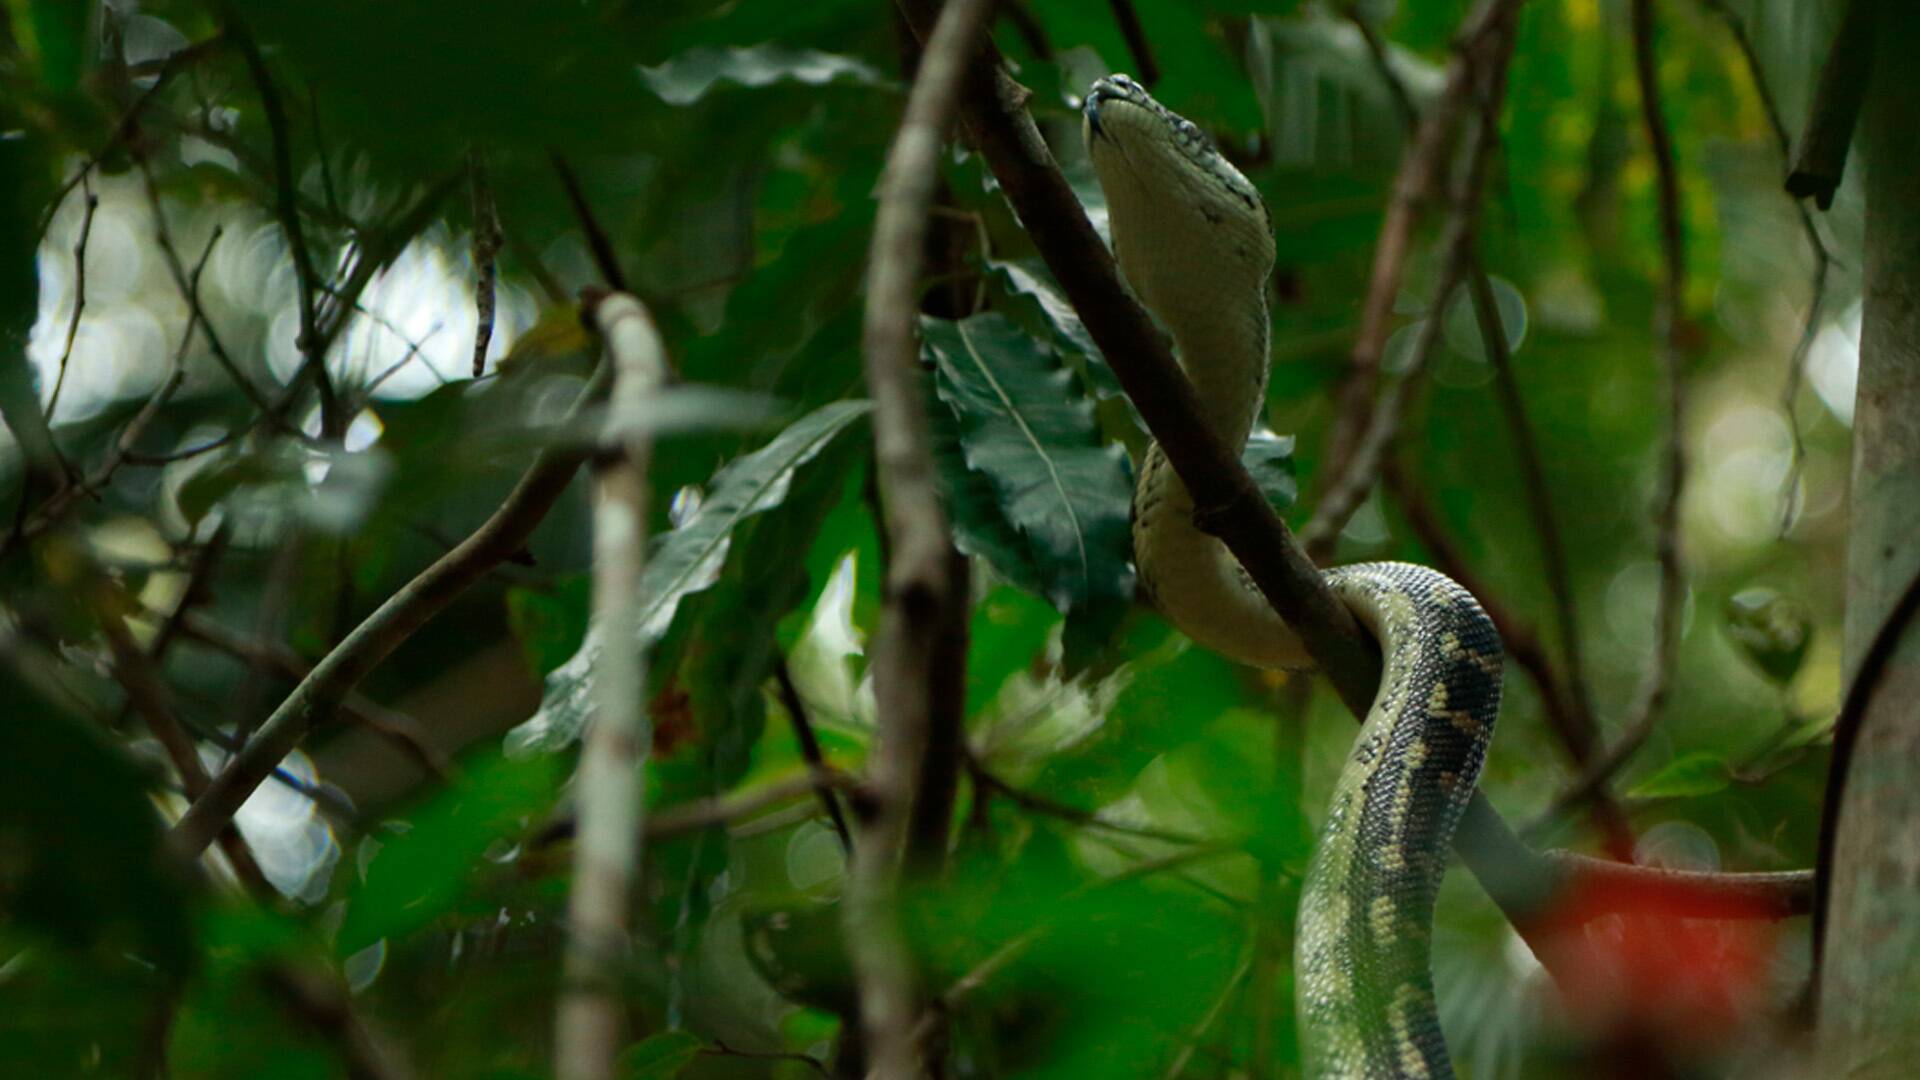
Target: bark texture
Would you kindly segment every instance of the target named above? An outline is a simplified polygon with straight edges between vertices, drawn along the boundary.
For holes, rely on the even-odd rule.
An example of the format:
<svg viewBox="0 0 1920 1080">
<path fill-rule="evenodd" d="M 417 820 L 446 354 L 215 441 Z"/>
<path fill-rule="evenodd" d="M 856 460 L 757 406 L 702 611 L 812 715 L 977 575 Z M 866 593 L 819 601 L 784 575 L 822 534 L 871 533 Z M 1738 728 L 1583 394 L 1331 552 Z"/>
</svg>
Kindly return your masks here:
<svg viewBox="0 0 1920 1080">
<path fill-rule="evenodd" d="M 1844 651 L 1848 680 L 1869 679 L 1839 799 L 1819 996 L 1822 1075 L 1854 1077 L 1907 1076 L 1920 1052 L 1920 806 L 1920 626 L 1892 627 L 1895 643 L 1883 666 L 1861 664 L 1920 571 L 1920 138 L 1920 100 L 1904 74 L 1920 46 L 1920 7 L 1881 2 L 1873 47 L 1879 49 L 1860 133 L 1867 204 L 1863 328 L 1855 415 Z"/>
</svg>

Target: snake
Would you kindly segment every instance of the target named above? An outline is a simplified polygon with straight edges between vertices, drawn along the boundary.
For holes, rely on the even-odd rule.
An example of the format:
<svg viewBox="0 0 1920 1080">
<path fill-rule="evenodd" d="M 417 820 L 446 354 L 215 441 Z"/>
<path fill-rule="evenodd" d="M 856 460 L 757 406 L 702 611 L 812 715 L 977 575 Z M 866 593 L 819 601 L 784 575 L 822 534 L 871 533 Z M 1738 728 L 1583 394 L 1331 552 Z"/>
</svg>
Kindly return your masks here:
<svg viewBox="0 0 1920 1080">
<path fill-rule="evenodd" d="M 1467 589 L 1432 568 L 1402 562 L 1369 562 L 1322 570 L 1324 583 L 1379 645 L 1384 669 L 1375 697 L 1342 767 L 1302 883 L 1295 937 L 1295 1010 L 1305 1076 L 1334 1078 L 1447 1077 L 1454 1075 L 1439 1020 L 1430 964 L 1433 910 L 1451 839 L 1478 781 L 1499 707 L 1503 651 L 1493 624 Z M 1196 124 L 1160 104 L 1140 83 L 1122 73 L 1098 79 L 1083 100 L 1083 138 L 1105 203 L 1113 252 L 1125 282 L 1171 336 L 1176 358 L 1199 399 L 1202 422 L 1238 455 L 1266 404 L 1270 331 L 1267 286 L 1277 253 L 1271 218 L 1260 192 Z M 1144 591 L 1171 623 L 1200 645 L 1243 664 L 1295 672 L 1313 667 L 1299 636 L 1278 616 L 1225 545 L 1195 522 L 1195 501 L 1156 440 L 1142 459 L 1131 506 L 1134 559 Z"/>
</svg>

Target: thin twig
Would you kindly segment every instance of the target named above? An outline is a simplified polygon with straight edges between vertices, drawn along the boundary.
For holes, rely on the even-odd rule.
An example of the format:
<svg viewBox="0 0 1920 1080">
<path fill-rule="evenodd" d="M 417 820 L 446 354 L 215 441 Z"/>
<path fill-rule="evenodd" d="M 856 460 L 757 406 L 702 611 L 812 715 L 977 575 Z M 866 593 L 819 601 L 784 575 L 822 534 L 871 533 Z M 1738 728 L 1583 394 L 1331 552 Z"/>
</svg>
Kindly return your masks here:
<svg viewBox="0 0 1920 1080">
<path fill-rule="evenodd" d="M 173 241 L 162 198 L 150 164 L 142 159 L 139 166 L 155 230 L 155 241 L 176 287 L 188 306 L 191 325 L 196 322 L 204 335 L 210 354 L 262 417 L 272 416 L 272 407 L 264 395 L 241 369 L 224 345 L 218 332 L 199 301 L 195 276 L 185 266 Z"/>
<path fill-rule="evenodd" d="M 308 89 L 308 104 L 315 148 L 324 198 L 330 215 L 337 220 L 348 220 L 339 198 L 333 176 L 333 171 L 322 124 L 317 87 L 310 83 Z"/>
<path fill-rule="evenodd" d="M 495 566 L 515 554 L 565 490 L 586 453 L 576 446 L 555 446 L 542 451 L 495 513 L 460 545 L 435 562 L 383 603 L 319 662 L 273 713 L 175 827 L 172 838 L 177 851 L 197 855 L 276 765 L 314 728 L 331 715 L 346 693 L 405 640 Z M 610 379 L 604 365 L 597 370 L 576 399 L 570 418 L 576 418 L 597 400 Z"/>
<path fill-rule="evenodd" d="M 202 325 L 199 319 L 198 284 L 214 245 L 222 234 L 217 227 L 210 235 L 206 246 L 185 285 L 189 300 L 189 318 L 166 374 L 147 400 L 121 431 L 106 459 L 87 476 L 73 482 L 50 497 L 29 516 L 21 520 L 5 545 L 0 545 L 0 551 L 11 547 L 14 541 L 31 539 L 56 523 L 76 501 L 104 490 L 147 428 L 184 382 L 185 372 L 184 359 L 196 328 Z"/>
<path fill-rule="evenodd" d="M 121 612 L 128 600 L 104 581 L 97 587 L 102 594 L 96 605 L 100 627 L 114 659 L 113 671 L 134 709 L 173 764 L 188 798 L 199 797 L 211 781 L 199 756 L 198 745 L 174 715 L 162 677 L 132 635 Z M 235 826 L 231 822 L 218 839 L 238 878 L 255 897 L 271 896 L 273 890 Z"/>
<path fill-rule="evenodd" d="M 1577 762 L 1584 762 L 1594 755 L 1600 738 L 1584 676 L 1585 667 L 1571 577 L 1537 440 L 1521 397 L 1503 325 L 1487 274 L 1476 265 L 1470 272 L 1468 286 L 1493 375 L 1494 392 L 1518 454 L 1524 490 L 1533 519 L 1566 670 L 1567 717 L 1560 734 Z"/>
<path fill-rule="evenodd" d="M 1501 38 L 1509 37 L 1522 0 L 1483 0 L 1456 35 L 1452 59 L 1439 97 L 1427 113 L 1401 162 L 1383 221 L 1348 368 L 1336 393 L 1334 421 L 1328 440 L 1329 475 L 1342 475 L 1367 428 L 1371 403 L 1415 229 L 1430 201 L 1442 190 L 1457 126 L 1473 100 L 1486 49 L 1510 50 L 1497 45 Z"/>
<path fill-rule="evenodd" d="M 699 1048 L 698 1053 L 705 1056 L 734 1057 L 745 1059 L 795 1063 L 804 1064 L 823 1077 L 831 1076 L 825 1065 L 817 1058 L 803 1053 L 771 1051 L 750 1051 L 733 1048 L 716 1039 L 713 1046 Z"/>
<path fill-rule="evenodd" d="M 1800 333 L 1791 355 L 1781 401 L 1791 437 L 1790 465 L 1782 482 L 1782 510 L 1778 533 L 1783 539 L 1793 526 L 1800 505 L 1799 486 L 1805 460 L 1804 438 L 1796 406 L 1810 350 L 1821 329 L 1827 282 L 1833 259 L 1806 204 L 1796 199 L 1793 205 L 1815 263 L 1810 288 L 1808 307 Z M 1792 142 L 1746 25 L 1724 0 L 1702 0 L 1703 5 L 1721 17 L 1741 54 L 1784 163 L 1792 161 Z"/>
<path fill-rule="evenodd" d="M 1159 74 L 1152 50 L 1132 0 L 1109 0 L 1110 9 L 1137 68 L 1137 80 L 1146 86 L 1151 88 L 1158 80 Z"/>
<path fill-rule="evenodd" d="M 1253 967 L 1254 950 L 1250 947 L 1243 950 L 1241 959 L 1214 1002 L 1196 1024 L 1186 1043 L 1170 1065 L 1165 1075 L 1166 1080 L 1178 1080 L 1213 1026 L 1225 1012 L 1228 1005 L 1239 993 Z"/>
<path fill-rule="evenodd" d="M 865 375 L 873 402 L 875 462 L 887 548 L 885 597 L 872 657 L 879 730 L 870 768 L 871 805 L 862 818 L 843 905 L 871 1080 L 905 1080 L 920 1075 L 923 1041 L 915 1037 L 914 1019 L 920 1012 L 917 966 L 900 917 L 898 894 L 903 870 L 926 877 L 943 863 L 958 761 L 968 597 L 964 558 L 955 551 L 937 489 L 915 333 L 923 250 L 942 147 L 951 129 L 961 86 L 994 6 L 989 0 L 947 0 L 934 25 L 912 25 L 924 46 L 899 129 L 888 154 L 870 250 L 863 342 Z"/>
<path fill-rule="evenodd" d="M 63 388 L 86 302 L 87 250 L 99 200 L 87 180 L 88 171 L 83 169 L 80 174 L 84 198 L 84 207 L 80 233 L 73 250 L 75 269 L 74 304 L 71 312 L 62 353 L 58 365 L 58 373 L 44 413 L 50 423 L 53 419 Z"/>
<path fill-rule="evenodd" d="M 1470 270 L 1486 173 L 1498 142 L 1498 116 L 1504 101 L 1507 72 L 1517 37 L 1511 21 L 1494 21 L 1485 35 L 1475 39 L 1479 46 L 1470 65 L 1463 62 L 1468 99 L 1475 107 L 1475 119 L 1465 156 L 1467 165 L 1450 190 L 1451 209 L 1442 248 L 1445 253 L 1442 270 L 1414 343 L 1409 368 L 1392 382 L 1375 402 L 1365 428 L 1345 459 L 1336 459 L 1336 472 L 1301 535 L 1310 556 L 1321 563 L 1331 554 L 1341 530 L 1373 488 L 1399 428 L 1405 406 L 1441 341 L 1451 300 Z"/>
<path fill-rule="evenodd" d="M 630 295 L 615 292 L 597 301 L 592 311 L 613 375 L 602 442 L 609 456 L 595 471 L 593 614 L 604 645 L 594 678 L 595 712 L 583 738 L 576 786 L 578 829 L 569 902 L 563 984 L 556 1025 L 555 1064 L 559 1080 L 612 1080 L 621 1043 L 625 959 L 629 951 L 629 916 L 640 851 L 638 821 L 644 821 L 640 770 L 649 744 L 645 711 L 645 652 L 638 647 L 648 511 L 647 471 L 653 447 L 645 419 L 666 376 L 665 347 L 646 309 Z"/>
<path fill-rule="evenodd" d="M 552 165 L 589 246 L 595 262 L 607 286 L 618 293 L 628 291 L 625 276 L 610 238 L 595 216 L 576 175 L 565 159 L 556 151 L 550 155 Z"/>
<path fill-rule="evenodd" d="M 473 226 L 472 255 L 476 277 L 475 296 L 477 318 L 471 370 L 474 378 L 482 377 L 495 326 L 497 273 L 497 256 L 503 241 L 497 208 L 488 178 L 485 154 L 476 147 L 469 154 Z"/>
<path fill-rule="evenodd" d="M 792 677 L 785 655 L 777 655 L 774 661 L 774 673 L 780 694 L 803 759 L 816 776 L 827 774 L 827 767 L 823 752 L 806 706 Z M 838 800 L 829 784 L 822 782 L 814 786 L 818 799 L 829 818 L 844 855 L 851 855 L 853 848 L 851 835 Z"/>
<path fill-rule="evenodd" d="M 1212 841 L 1188 834 L 1113 821 L 1103 817 L 1097 812 L 1078 808 L 1017 787 L 990 772 L 980 761 L 968 756 L 969 773 L 982 789 L 1001 796 L 1029 812 L 1066 821 L 1081 827 L 1106 831 L 1118 835 L 1175 844 L 1208 844 Z"/>
<path fill-rule="evenodd" d="M 400 1049 L 355 1012 L 345 987 L 333 976 L 304 971 L 289 964 L 267 964 L 258 971 L 264 986 L 303 1024 L 329 1041 L 341 1056 L 351 1080 L 410 1080 L 414 1073 Z"/>
<path fill-rule="evenodd" d="M 316 316 L 316 283 L 319 279 L 306 240 L 297 197 L 289 126 L 284 105 L 258 46 L 243 24 L 230 16 L 226 31 L 243 56 L 267 122 L 273 157 L 275 192 L 275 212 L 290 249 L 296 279 L 299 327 L 296 349 L 303 357 L 302 369 L 293 381 L 297 383 L 310 372 L 319 394 L 322 438 L 332 441 L 343 437 L 346 423 L 330 375 L 325 366 L 325 353 Z"/>
<path fill-rule="evenodd" d="M 1631 8 L 1635 63 L 1644 122 L 1656 173 L 1664 273 L 1655 319 L 1655 350 L 1660 360 L 1667 398 L 1659 496 L 1654 518 L 1659 579 L 1655 618 L 1655 645 L 1645 677 L 1623 722 L 1623 735 L 1575 786 L 1582 798 L 1596 790 L 1642 746 L 1656 726 L 1667 696 L 1677 655 L 1684 584 L 1679 549 L 1679 510 L 1686 469 L 1684 438 L 1684 376 L 1681 343 L 1685 290 L 1685 251 L 1678 177 L 1671 138 L 1662 109 L 1653 41 L 1654 26 L 1651 0 L 1633 0 Z"/>
</svg>

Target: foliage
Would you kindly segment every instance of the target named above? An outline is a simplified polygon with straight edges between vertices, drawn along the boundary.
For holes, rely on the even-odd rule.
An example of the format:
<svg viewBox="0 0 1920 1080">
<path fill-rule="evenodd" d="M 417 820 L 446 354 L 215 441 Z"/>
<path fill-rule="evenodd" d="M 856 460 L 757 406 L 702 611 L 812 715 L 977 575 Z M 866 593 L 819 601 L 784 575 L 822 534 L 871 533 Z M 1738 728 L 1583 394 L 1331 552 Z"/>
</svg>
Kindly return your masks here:
<svg viewBox="0 0 1920 1080">
<path fill-rule="evenodd" d="M 346 1069 L 351 1041 L 262 988 L 288 968 L 336 985 L 424 1076 L 534 1077 L 548 1074 L 569 864 L 564 837 L 594 662 L 588 488 L 583 478 L 522 550 L 373 669 L 237 822 L 276 889 L 243 886 L 220 860 L 189 875 L 163 845 L 184 804 L 178 768 L 105 634 L 124 617 L 170 712 L 214 772 L 301 675 L 500 505 L 536 449 L 578 444 L 598 414 L 567 418 L 593 354 L 576 305 L 605 284 L 556 159 L 662 328 L 681 383 L 659 402 L 642 641 L 649 652 L 650 814 L 765 790 L 803 774 L 802 724 L 830 767 L 861 770 L 876 730 L 866 649 L 884 597 L 859 316 L 875 192 L 916 49 L 882 7 L 853 1 L 20 3 L 0 7 L 0 1073 L 129 1076 L 164 1056 L 177 1076 L 327 1075 Z M 1129 489 L 1148 436 L 1117 380 L 978 158 L 961 146 L 943 157 L 919 326 L 937 477 L 958 545 L 973 559 L 965 761 L 945 887 L 913 898 L 910 915 L 934 991 L 996 964 L 948 1032 L 955 1077 L 1291 1074 L 1290 896 L 1353 730 L 1333 697 L 1195 648 L 1134 600 Z M 1859 194 L 1851 186 L 1817 223 L 1839 257 L 1827 276 L 1806 391 L 1782 403 L 1815 255 L 1779 189 L 1780 151 L 1720 5 L 1659 4 L 1661 81 L 1677 141 L 1689 290 L 1683 311 L 1689 476 L 1680 522 L 1688 594 L 1667 708 L 1614 784 L 1648 861 L 1737 869 L 1811 865 L 1826 736 L 1841 686 L 1838 590 L 1843 552 Z M 1478 241 L 1569 564 L 1586 683 L 1605 743 L 1616 737 L 1649 659 L 1660 443 L 1656 183 L 1639 122 L 1624 4 L 1606 0 L 1527 5 Z M 1161 79 L 1155 90 L 1241 164 L 1271 207 L 1281 261 L 1272 285 L 1275 367 L 1261 430 L 1245 454 L 1267 497 L 1297 526 L 1329 479 L 1323 457 L 1384 210 L 1405 145 L 1403 120 L 1344 4 L 1136 0 Z M 644 849 L 622 1076 L 818 1076 L 842 1044 L 837 929 L 803 935 L 814 949 L 755 949 L 775 920 L 836 928 L 844 853 L 806 798 L 655 840 Z M 1434 311 L 1439 213 L 1417 234 L 1386 367 L 1394 371 L 1429 317 L 1445 319 L 1395 452 L 1412 484 L 1489 592 L 1532 626 L 1560 665 L 1554 596 L 1493 365 L 1465 299 Z M 1509 926 L 1452 874 L 1435 936 L 1449 1036 L 1475 1076 L 1540 1075 L 1598 1025 L 1560 1002 Z M 1107 70 L 1140 70 L 1107 4 L 1006 4 L 994 37 L 1034 95 L 1028 105 L 1096 224 L 1105 222 L 1078 137 L 1077 94 Z M 1529 679 L 1514 671 L 1484 787 L 1510 820 L 1525 822 L 1578 774 Z M 1356 4 L 1419 106 L 1432 104 L 1467 4 Z M 1812 0 L 1729 0 L 1791 129 L 1808 94 Z M 1403 503 L 1378 490 L 1342 532 L 1339 558 L 1434 560 Z M 1779 1002 L 1742 1006 L 1686 1051 L 1702 1070 L 1735 1069 Z M 1794 979 L 1806 950 L 1797 925 L 1737 953 L 1743 993 L 1764 961 Z M 473 363 L 481 261 L 500 275 L 484 376 Z M 1564 847 L 1598 842 L 1584 814 L 1545 820 L 1530 835 Z M 331 342 L 320 387 L 301 369 L 315 336 Z"/>
</svg>

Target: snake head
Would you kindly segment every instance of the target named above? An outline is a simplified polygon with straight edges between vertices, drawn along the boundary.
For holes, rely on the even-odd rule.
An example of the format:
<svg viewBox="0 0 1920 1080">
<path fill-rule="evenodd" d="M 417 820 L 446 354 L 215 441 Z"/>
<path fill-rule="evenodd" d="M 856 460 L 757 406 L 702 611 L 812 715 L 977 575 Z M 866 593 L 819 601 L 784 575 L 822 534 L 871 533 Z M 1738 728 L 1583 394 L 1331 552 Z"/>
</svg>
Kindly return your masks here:
<svg viewBox="0 0 1920 1080">
<path fill-rule="evenodd" d="M 1170 311 L 1217 304 L 1219 296 L 1260 295 L 1274 260 L 1274 244 L 1266 208 L 1255 186 L 1222 155 L 1198 125 L 1166 108 L 1129 75 L 1115 74 L 1096 80 L 1084 101 L 1083 132 L 1097 178 L 1107 198 L 1114 243 L 1124 274 L 1142 299 L 1164 318 Z"/>
</svg>

